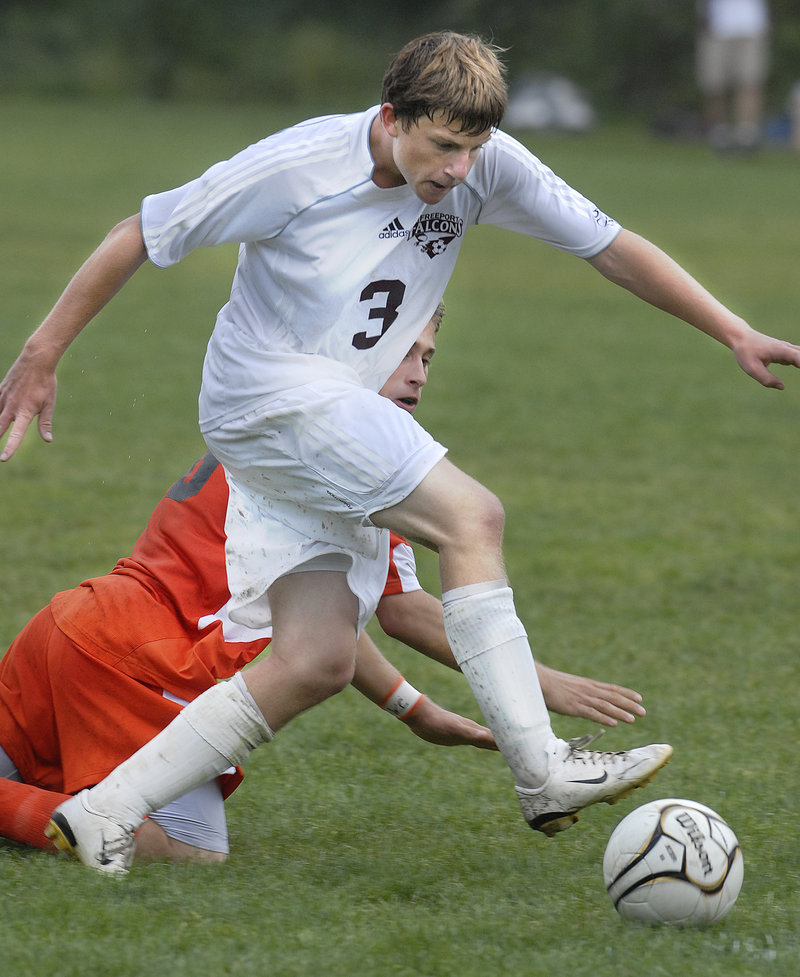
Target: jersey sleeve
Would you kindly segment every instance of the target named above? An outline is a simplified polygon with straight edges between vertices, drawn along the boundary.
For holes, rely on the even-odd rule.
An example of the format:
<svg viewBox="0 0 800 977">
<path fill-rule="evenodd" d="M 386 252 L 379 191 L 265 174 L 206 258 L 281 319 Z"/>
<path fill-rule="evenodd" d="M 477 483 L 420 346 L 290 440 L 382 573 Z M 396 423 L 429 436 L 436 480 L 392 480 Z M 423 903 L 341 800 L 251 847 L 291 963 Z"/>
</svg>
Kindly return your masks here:
<svg viewBox="0 0 800 977">
<path fill-rule="evenodd" d="M 416 565 L 412 547 L 404 538 L 392 532 L 390 536 L 390 549 L 389 570 L 383 596 L 388 596 L 422 589 L 416 575 Z"/>
<path fill-rule="evenodd" d="M 158 267 L 167 267 L 176 263 L 196 248 L 222 244 L 264 242 L 276 238 L 296 216 L 317 199 L 335 195 L 341 188 L 337 180 L 346 179 L 348 171 L 344 164 L 348 157 L 352 140 L 351 128 L 338 126 L 330 117 L 291 127 L 266 137 L 225 160 L 213 165 L 200 176 L 180 187 L 145 197 L 141 209 L 142 232 L 150 261 Z"/>
<path fill-rule="evenodd" d="M 570 186 L 514 138 L 503 132 L 496 132 L 484 152 L 476 178 L 475 188 L 482 201 L 477 223 L 495 225 L 530 236 L 567 253 L 584 258 L 593 257 L 609 245 L 621 230 L 620 225 L 581 193 Z"/>
<path fill-rule="evenodd" d="M 280 187 L 272 188 L 266 167 L 257 163 L 265 154 L 258 144 L 241 152 L 231 159 L 214 165 L 201 176 L 177 188 L 144 197 L 141 209 L 141 227 L 149 260 L 158 267 L 165 268 L 175 264 L 196 248 L 268 238 L 276 234 L 288 216 L 281 212 L 280 201 L 288 198 L 280 193 Z"/>
</svg>

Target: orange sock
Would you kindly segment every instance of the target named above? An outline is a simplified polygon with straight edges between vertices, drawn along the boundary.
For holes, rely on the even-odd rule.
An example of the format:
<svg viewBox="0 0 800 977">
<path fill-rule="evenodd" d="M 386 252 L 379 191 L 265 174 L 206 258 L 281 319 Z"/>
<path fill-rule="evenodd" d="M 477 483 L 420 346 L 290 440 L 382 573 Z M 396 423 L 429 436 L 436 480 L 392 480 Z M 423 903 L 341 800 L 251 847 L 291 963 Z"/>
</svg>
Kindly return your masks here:
<svg viewBox="0 0 800 977">
<path fill-rule="evenodd" d="M 44 831 L 55 808 L 69 798 L 70 795 L 48 790 L 6 779 L 0 778 L 0 836 L 45 850 L 54 850 L 51 841 L 44 836 Z"/>
</svg>

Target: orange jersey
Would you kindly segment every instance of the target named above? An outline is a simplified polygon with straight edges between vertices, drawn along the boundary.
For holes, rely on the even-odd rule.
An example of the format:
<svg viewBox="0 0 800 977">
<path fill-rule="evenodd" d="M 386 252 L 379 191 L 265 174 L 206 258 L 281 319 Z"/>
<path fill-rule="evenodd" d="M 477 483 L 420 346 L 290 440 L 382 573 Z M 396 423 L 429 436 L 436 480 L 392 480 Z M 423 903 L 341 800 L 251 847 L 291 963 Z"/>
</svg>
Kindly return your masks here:
<svg viewBox="0 0 800 977">
<path fill-rule="evenodd" d="M 270 641 L 270 631 L 256 632 L 233 624 L 224 612 L 230 596 L 227 583 L 224 527 L 229 493 L 223 467 L 208 453 L 174 484 L 156 508 L 130 557 L 120 560 L 109 575 L 84 582 L 79 588 L 56 595 L 50 604 L 56 624 L 75 644 L 135 679 L 160 687 L 187 701 L 219 679 L 229 677 L 263 651 Z M 393 534 L 386 593 L 397 593 L 418 588 L 408 545 L 402 538 Z"/>
<path fill-rule="evenodd" d="M 233 625 L 224 613 L 230 595 L 227 585 L 224 530 L 229 488 L 221 465 L 207 454 L 174 484 L 158 505 L 129 557 L 121 559 L 109 574 L 86 581 L 76 588 L 60 593 L 24 628 L 0 663 L 0 743 L 16 764 L 25 782 L 71 792 L 98 781 L 164 727 L 185 704 L 220 679 L 229 677 L 267 648 L 271 636 Z M 410 546 L 400 537 L 393 535 L 386 594 L 418 589 Z M 239 780 L 232 777 L 225 786 L 227 794 Z"/>
</svg>

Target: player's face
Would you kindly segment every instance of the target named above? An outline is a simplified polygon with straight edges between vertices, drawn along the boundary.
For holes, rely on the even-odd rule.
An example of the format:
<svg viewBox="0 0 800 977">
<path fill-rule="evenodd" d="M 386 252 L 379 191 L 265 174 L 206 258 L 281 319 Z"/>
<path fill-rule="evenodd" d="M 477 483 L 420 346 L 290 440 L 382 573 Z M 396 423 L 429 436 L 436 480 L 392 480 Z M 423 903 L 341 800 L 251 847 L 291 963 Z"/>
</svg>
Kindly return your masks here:
<svg viewBox="0 0 800 977">
<path fill-rule="evenodd" d="M 420 400 L 422 388 L 427 381 L 430 362 L 435 352 L 435 329 L 433 321 L 429 323 L 408 352 L 400 365 L 380 390 L 381 395 L 391 400 L 399 407 L 413 414 Z"/>
<path fill-rule="evenodd" d="M 460 132 L 457 125 L 446 125 L 443 116 L 437 114 L 432 120 L 424 116 L 406 128 L 396 119 L 391 105 L 387 104 L 381 107 L 381 117 L 386 131 L 392 139 L 393 166 L 403 181 L 408 184 L 422 201 L 428 204 L 435 204 L 442 200 L 451 189 L 466 179 L 482 148 L 491 137 L 491 129 L 476 136 Z"/>
</svg>

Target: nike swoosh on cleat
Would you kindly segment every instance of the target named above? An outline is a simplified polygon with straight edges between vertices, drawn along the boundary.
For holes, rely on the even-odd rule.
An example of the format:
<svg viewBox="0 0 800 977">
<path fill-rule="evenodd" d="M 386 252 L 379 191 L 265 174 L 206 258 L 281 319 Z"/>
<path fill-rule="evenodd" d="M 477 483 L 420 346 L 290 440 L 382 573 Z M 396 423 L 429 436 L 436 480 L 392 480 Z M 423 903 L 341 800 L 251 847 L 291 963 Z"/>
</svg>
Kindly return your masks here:
<svg viewBox="0 0 800 977">
<path fill-rule="evenodd" d="M 106 851 L 107 847 L 107 843 L 105 839 L 103 839 L 101 849 L 97 857 L 97 860 L 100 865 L 107 865 L 112 862 L 112 858 Z"/>
<path fill-rule="evenodd" d="M 566 782 L 568 783 L 578 784 L 595 785 L 603 784 L 608 778 L 608 772 L 606 770 L 599 778 L 580 780 L 572 780 Z"/>
</svg>

